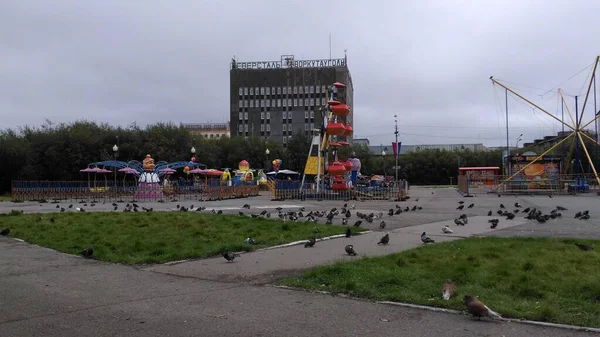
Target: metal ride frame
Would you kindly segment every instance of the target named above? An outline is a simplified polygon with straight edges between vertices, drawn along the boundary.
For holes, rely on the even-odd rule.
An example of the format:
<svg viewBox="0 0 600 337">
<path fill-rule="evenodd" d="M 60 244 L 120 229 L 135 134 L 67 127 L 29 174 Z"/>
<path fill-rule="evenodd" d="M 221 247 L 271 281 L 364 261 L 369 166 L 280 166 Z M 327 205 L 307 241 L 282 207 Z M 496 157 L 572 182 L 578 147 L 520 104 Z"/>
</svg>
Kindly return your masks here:
<svg viewBox="0 0 600 337">
<path fill-rule="evenodd" d="M 600 180 L 594 162 L 591 157 L 584 142 L 584 138 L 600 146 L 599 142 L 591 137 L 584 131 L 586 127 L 595 122 L 600 116 L 600 112 L 594 111 L 594 118 L 583 125 L 582 121 L 592 85 L 595 87 L 595 75 L 600 58 L 600 55 L 597 55 L 593 64 L 593 68 L 582 109 L 580 115 L 576 107 L 576 113 L 574 118 L 569 107 L 565 102 L 562 90 L 558 88 L 558 92 L 573 124 L 569 124 L 558 118 L 549 112 L 532 102 L 500 82 L 496 80 L 491 75 L 490 79 L 494 85 L 498 85 L 522 100 L 559 122 L 573 131 L 567 136 L 538 156 L 532 161 L 504 180 L 492 189 L 493 192 L 501 186 L 508 182 L 549 153 L 569 139 L 575 136 L 574 143 L 578 146 L 580 142 L 598 184 L 600 185 Z M 579 151 L 576 151 L 577 159 L 576 157 L 577 164 L 580 164 Z M 510 157 L 510 153 L 506 154 Z"/>
</svg>

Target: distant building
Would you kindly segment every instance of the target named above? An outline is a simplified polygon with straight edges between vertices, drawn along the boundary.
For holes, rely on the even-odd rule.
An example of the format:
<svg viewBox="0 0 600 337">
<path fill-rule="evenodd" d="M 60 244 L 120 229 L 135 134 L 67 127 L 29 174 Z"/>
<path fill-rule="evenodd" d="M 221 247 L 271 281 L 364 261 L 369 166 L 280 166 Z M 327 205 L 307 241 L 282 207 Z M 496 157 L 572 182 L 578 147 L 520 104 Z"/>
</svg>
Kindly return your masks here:
<svg viewBox="0 0 600 337">
<path fill-rule="evenodd" d="M 211 139 L 215 138 L 230 137 L 230 123 L 182 123 L 183 127 L 189 131 L 193 135 Z"/>
<path fill-rule="evenodd" d="M 412 145 L 407 145 L 401 144 L 400 149 L 400 155 L 409 153 L 416 152 L 423 150 L 429 150 L 434 149 L 450 151 L 470 150 L 474 152 L 489 151 L 489 149 L 481 143 L 476 144 L 434 144 Z M 381 145 L 370 145 L 369 147 L 370 153 L 377 155 L 381 155 L 382 151 L 386 151 L 386 155 L 393 155 L 393 149 L 392 144 L 385 144 Z"/>
<path fill-rule="evenodd" d="M 230 74 L 230 114 L 232 137 L 260 137 L 285 145 L 294 133 L 301 132 L 310 135 L 312 129 L 321 128 L 323 124 L 322 112 L 327 100 L 327 91 L 336 81 L 346 85 L 345 90 L 334 90 L 334 98 L 344 100 L 351 110 L 350 114 L 340 119 L 353 126 L 353 85 L 346 59 L 306 60 L 295 60 L 293 55 L 283 55 L 280 61 L 239 62 L 234 59 L 231 63 Z M 352 142 L 351 137 L 339 137 L 338 140 Z"/>
<path fill-rule="evenodd" d="M 356 145 L 360 145 L 369 146 L 370 144 L 369 140 L 366 138 L 354 138 L 353 140 L 353 144 Z"/>
</svg>

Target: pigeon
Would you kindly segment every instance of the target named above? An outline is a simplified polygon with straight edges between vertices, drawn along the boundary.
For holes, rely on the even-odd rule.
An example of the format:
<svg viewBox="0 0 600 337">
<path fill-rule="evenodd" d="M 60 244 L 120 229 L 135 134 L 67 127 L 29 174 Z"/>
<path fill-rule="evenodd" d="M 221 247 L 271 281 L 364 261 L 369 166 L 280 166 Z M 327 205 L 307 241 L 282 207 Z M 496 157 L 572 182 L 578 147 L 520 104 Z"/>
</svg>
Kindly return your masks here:
<svg viewBox="0 0 600 337">
<path fill-rule="evenodd" d="M 427 236 L 426 232 L 423 232 L 421 236 L 421 241 L 426 244 L 427 243 L 435 243 L 435 240 L 432 239 Z"/>
<path fill-rule="evenodd" d="M 10 233 L 10 229 L 9 228 L 5 228 L 7 229 L 2 229 L 4 230 L 0 231 L 0 235 L 5 236 L 6 236 Z"/>
<path fill-rule="evenodd" d="M 347 226 L 345 233 L 345 237 L 347 238 L 351 237 L 352 233 L 351 229 L 348 227 Z"/>
<path fill-rule="evenodd" d="M 250 209 L 250 205 L 248 204 L 244 204 L 242 207 L 242 208 L 249 209 Z"/>
<path fill-rule="evenodd" d="M 583 214 L 580 218 L 579 216 L 579 220 L 588 220 L 590 219 L 590 215 L 588 214 Z"/>
<path fill-rule="evenodd" d="M 85 258 L 91 258 L 93 256 L 94 250 L 93 248 L 85 248 L 81 253 L 81 255 Z"/>
<path fill-rule="evenodd" d="M 387 235 L 383 236 L 377 244 L 381 244 L 386 245 L 389 243 L 389 234 L 385 234 Z"/>
<path fill-rule="evenodd" d="M 500 208 L 503 209 L 505 209 L 505 206 L 502 204 L 500 204 Z"/>
<path fill-rule="evenodd" d="M 383 229 L 387 226 L 386 225 L 385 221 L 381 221 L 380 225 L 379 226 L 380 229 Z"/>
<path fill-rule="evenodd" d="M 307 242 L 305 243 L 304 247 L 306 248 L 310 247 L 314 247 L 315 243 L 316 243 L 316 239 L 314 238 L 309 238 Z"/>
<path fill-rule="evenodd" d="M 462 205 L 463 203 L 464 205 L 464 201 L 458 201 L 458 203 Z"/>
<path fill-rule="evenodd" d="M 256 245 L 257 244 L 255 239 L 251 237 L 249 237 L 245 240 L 246 241 L 244 242 L 252 245 Z"/>
<path fill-rule="evenodd" d="M 450 234 L 454 232 L 449 228 L 450 227 L 446 225 L 446 226 L 442 228 L 442 232 L 448 234 Z"/>
<path fill-rule="evenodd" d="M 346 245 L 345 248 L 346 253 L 351 256 L 356 256 L 357 254 L 355 250 L 353 249 L 353 245 Z"/>
<path fill-rule="evenodd" d="M 493 214 L 491 210 L 488 212 L 488 216 L 492 216 L 492 214 Z"/>
<path fill-rule="evenodd" d="M 523 207 L 517 202 L 513 205 L 518 208 Z"/>
<path fill-rule="evenodd" d="M 557 206 L 556 209 L 560 211 L 565 211 L 568 209 L 566 208 L 561 206 Z"/>
<path fill-rule="evenodd" d="M 590 251 L 595 249 L 591 246 L 583 244 L 575 243 L 575 244 L 580 250 L 585 251 Z"/>
<path fill-rule="evenodd" d="M 497 226 L 499 222 L 499 219 L 495 218 L 497 219 L 492 219 L 488 220 L 489 224 L 490 222 L 491 224 L 490 228 L 495 229 Z"/>
<path fill-rule="evenodd" d="M 346 218 L 342 219 L 342 224 L 343 226 L 347 226 L 348 224 L 348 222 Z"/>
<path fill-rule="evenodd" d="M 473 208 L 474 207 L 474 203 L 472 203 L 466 208 Z"/>
<path fill-rule="evenodd" d="M 453 296 L 454 295 L 456 291 L 456 287 L 454 285 L 451 280 L 447 280 L 444 284 L 442 288 L 442 298 L 445 300 L 449 300 L 451 296 Z"/>
<path fill-rule="evenodd" d="M 363 223 L 361 222 L 363 221 L 359 220 L 355 222 L 353 226 L 354 227 L 358 227 Z"/>
<path fill-rule="evenodd" d="M 463 221 L 460 219 L 454 219 L 454 223 L 458 226 L 463 226 L 465 225 Z"/>
<path fill-rule="evenodd" d="M 394 210 L 393 209 L 389 209 L 388 214 L 389 216 L 393 216 L 394 214 Z"/>
<path fill-rule="evenodd" d="M 455 209 L 459 210 L 462 210 L 464 208 L 464 204 L 462 204 Z"/>
<path fill-rule="evenodd" d="M 480 318 L 486 316 L 497 318 L 503 318 L 499 314 L 495 312 L 485 305 L 484 303 L 470 295 L 465 295 L 464 297 L 468 312 L 479 319 Z"/>
<path fill-rule="evenodd" d="M 233 253 L 229 252 L 225 252 L 221 255 L 229 262 L 233 262 L 236 257 L 240 257 L 240 255 L 238 254 Z"/>
</svg>

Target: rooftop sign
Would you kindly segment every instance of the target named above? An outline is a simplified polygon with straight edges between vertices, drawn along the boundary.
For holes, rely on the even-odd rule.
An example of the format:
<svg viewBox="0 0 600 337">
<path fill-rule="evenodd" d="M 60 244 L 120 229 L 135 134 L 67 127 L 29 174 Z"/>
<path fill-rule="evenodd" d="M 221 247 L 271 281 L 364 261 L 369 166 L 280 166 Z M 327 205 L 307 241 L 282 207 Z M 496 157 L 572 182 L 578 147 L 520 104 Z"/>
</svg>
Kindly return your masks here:
<svg viewBox="0 0 600 337">
<path fill-rule="evenodd" d="M 312 60 L 294 60 L 293 57 L 286 57 L 279 61 L 267 61 L 245 62 L 237 62 L 236 60 L 232 60 L 231 65 L 231 69 L 241 69 L 245 70 L 260 69 L 271 69 L 294 68 L 328 67 L 342 67 L 346 65 L 346 58 L 338 59 Z"/>
</svg>

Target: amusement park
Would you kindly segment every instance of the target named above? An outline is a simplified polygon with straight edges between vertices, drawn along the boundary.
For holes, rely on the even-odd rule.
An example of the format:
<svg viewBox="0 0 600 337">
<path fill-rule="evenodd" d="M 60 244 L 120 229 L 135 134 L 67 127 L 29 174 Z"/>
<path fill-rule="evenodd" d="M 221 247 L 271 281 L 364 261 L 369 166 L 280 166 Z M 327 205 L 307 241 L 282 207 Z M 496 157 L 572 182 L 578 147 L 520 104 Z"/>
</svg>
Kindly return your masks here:
<svg viewBox="0 0 600 337">
<path fill-rule="evenodd" d="M 109 160 L 94 162 L 79 170 L 84 178 L 79 181 L 25 181 L 17 180 L 12 182 L 11 197 L 13 201 L 83 199 L 122 201 L 126 200 L 164 202 L 179 198 L 193 200 L 216 200 L 251 197 L 261 194 L 272 194 L 274 200 L 297 199 L 324 199 L 349 200 L 353 199 L 376 200 L 404 200 L 407 196 L 408 182 L 404 179 L 375 174 L 367 176 L 361 175 L 361 161 L 353 151 L 345 157 L 338 155 L 339 149 L 351 145 L 341 137 L 352 137 L 353 127 L 344 120 L 351 112 L 345 101 L 344 84 L 336 81 L 328 88 L 326 105 L 319 110 L 324 123 L 322 128 L 312 130 L 312 141 L 303 172 L 286 169 L 283 160 L 278 158 L 271 161 L 271 170 L 267 172 L 261 168 L 253 168 L 246 158 L 234 164 L 237 168 L 210 168 L 198 160 L 194 146 L 190 151 L 192 156 L 187 160 L 171 162 L 155 160 L 149 153 L 141 161 L 134 159 L 127 161 Z M 112 149 L 116 153 L 120 148 L 115 144 Z M 397 159 L 398 152 L 395 146 L 394 153 Z"/>
</svg>

